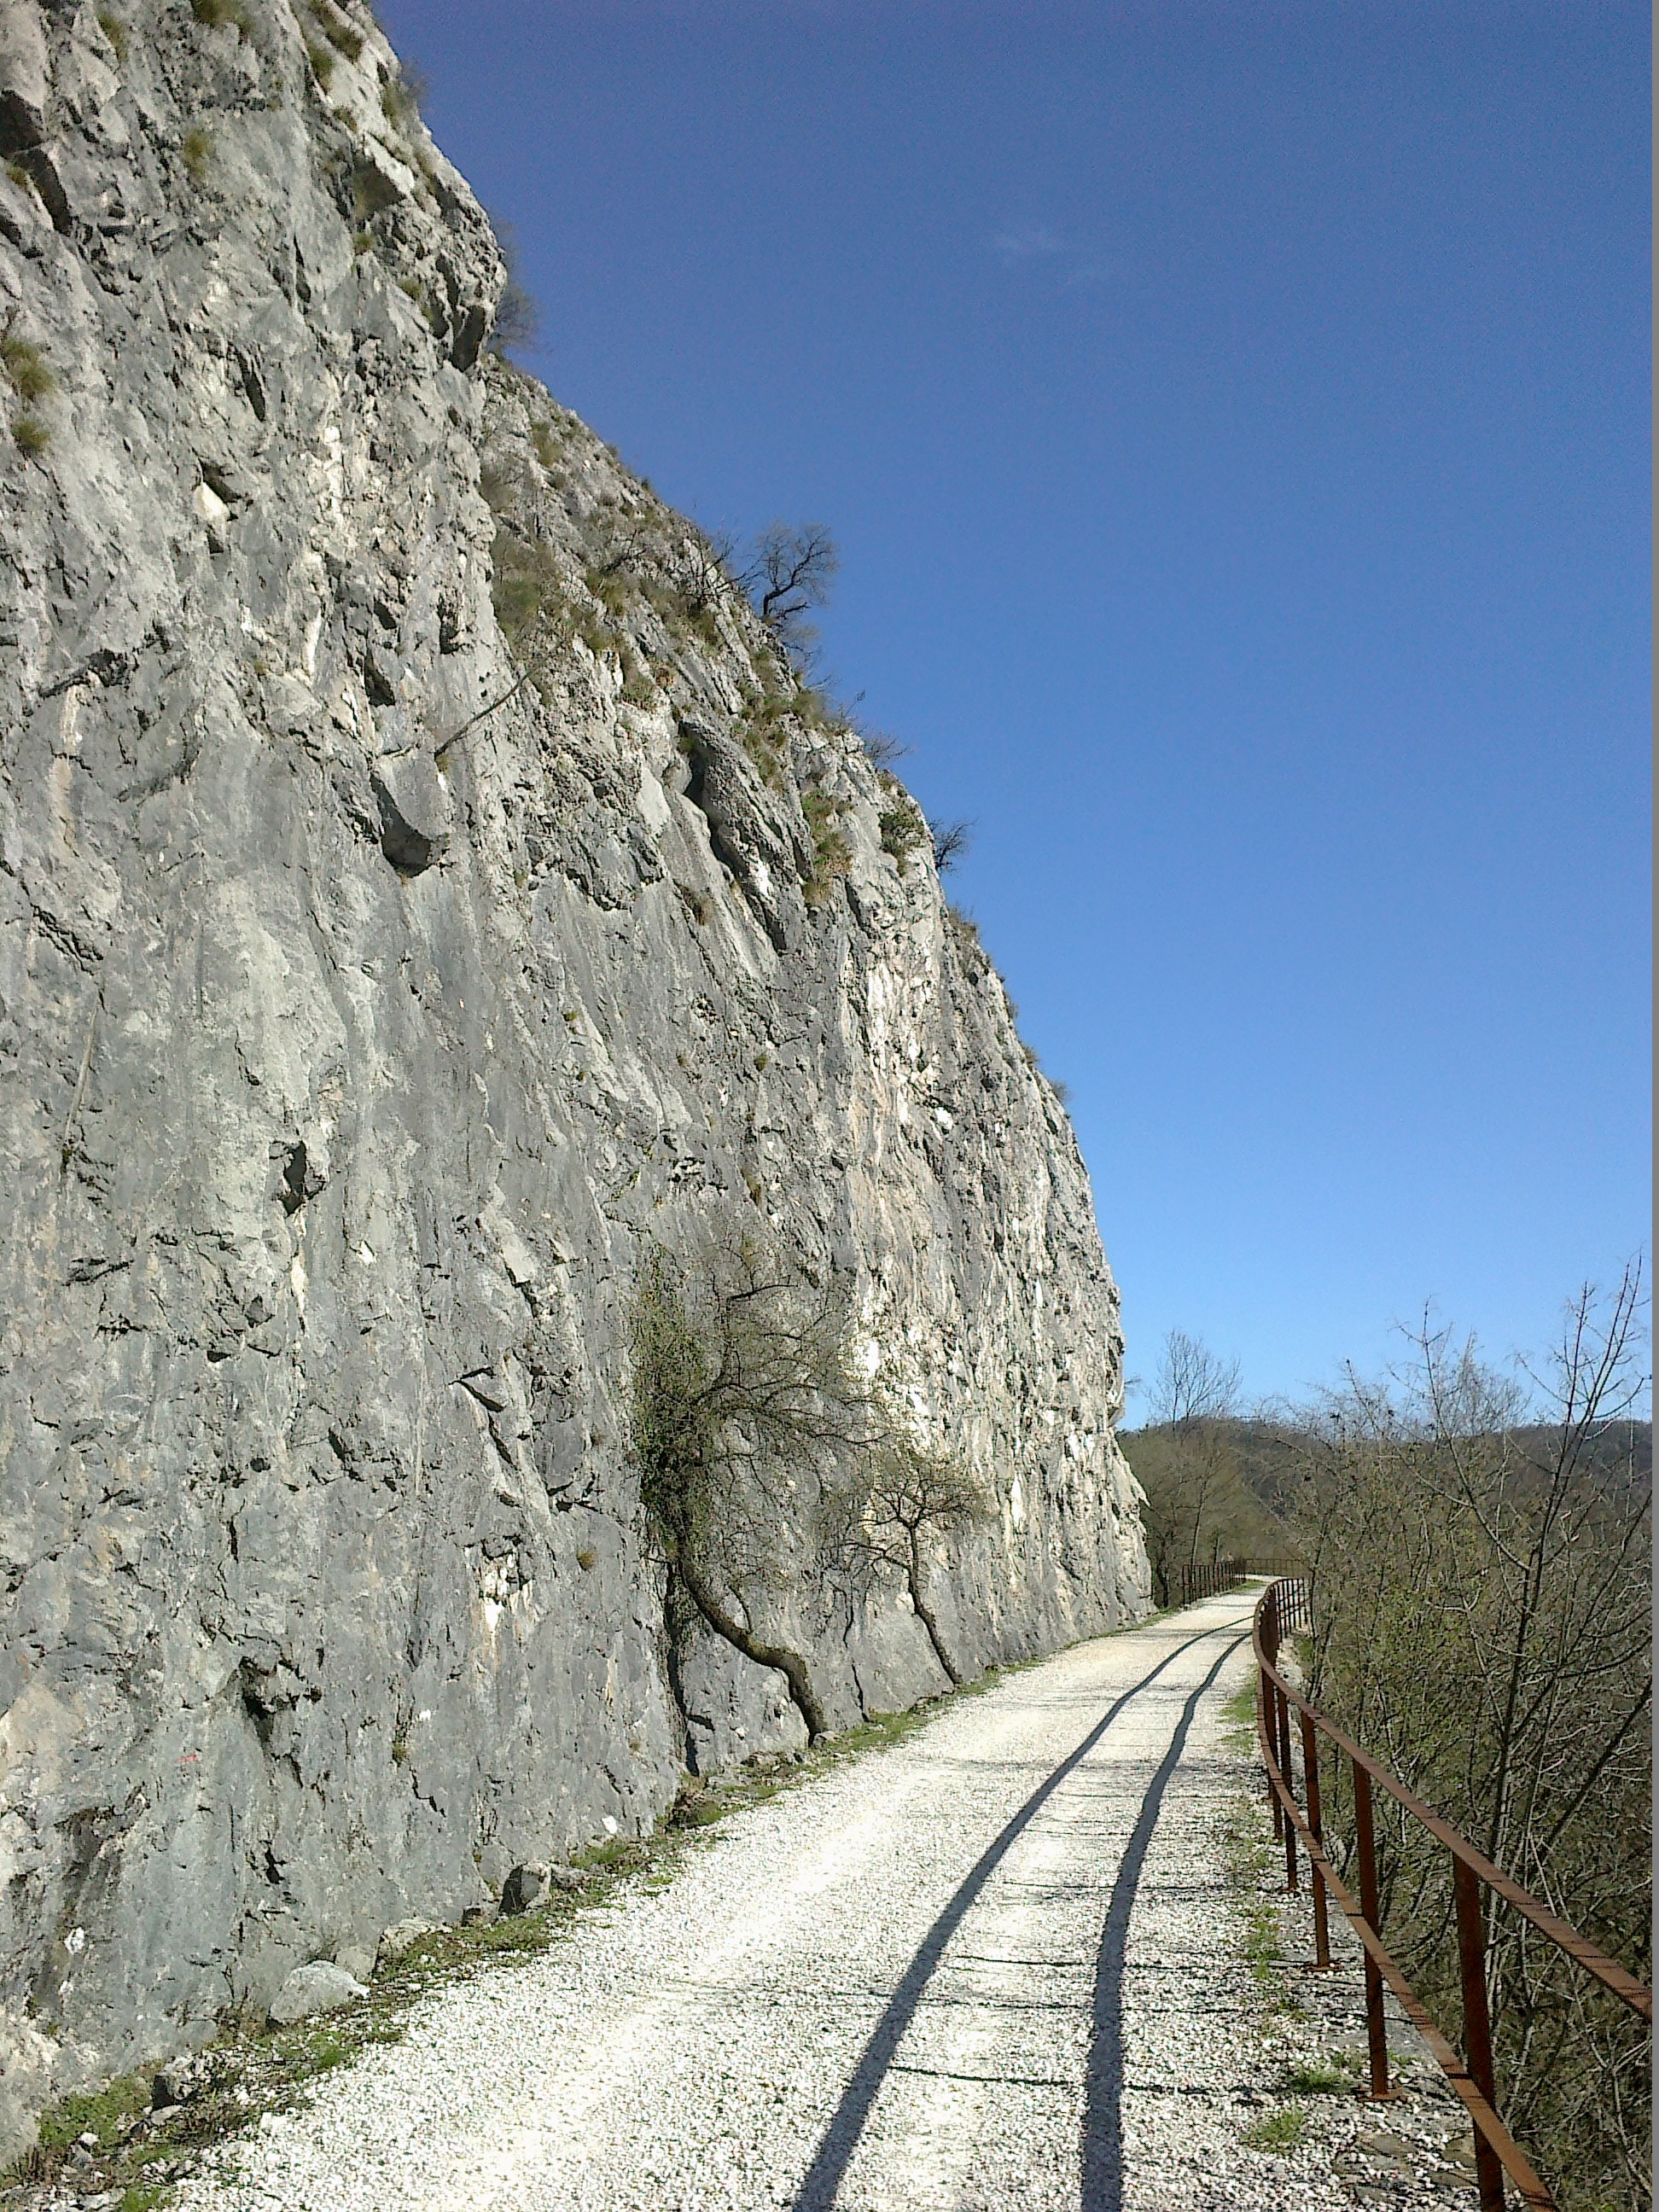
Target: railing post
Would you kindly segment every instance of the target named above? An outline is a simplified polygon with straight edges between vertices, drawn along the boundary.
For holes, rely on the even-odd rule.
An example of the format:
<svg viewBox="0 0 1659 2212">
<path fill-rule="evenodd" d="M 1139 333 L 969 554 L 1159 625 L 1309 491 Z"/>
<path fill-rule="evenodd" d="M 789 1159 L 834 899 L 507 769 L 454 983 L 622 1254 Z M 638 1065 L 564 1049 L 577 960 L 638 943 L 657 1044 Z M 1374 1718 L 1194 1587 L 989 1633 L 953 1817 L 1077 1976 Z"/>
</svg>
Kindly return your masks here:
<svg viewBox="0 0 1659 2212">
<path fill-rule="evenodd" d="M 1453 1879 L 1462 1978 L 1465 2055 L 1470 2074 L 1489 2106 L 1496 2106 L 1495 2081 L 1485 1967 L 1485 1942 L 1480 1881 L 1474 1872 L 1454 1854 Z M 1481 2212 L 1504 2212 L 1504 2187 L 1500 2162 L 1482 2133 L 1475 2130 L 1475 2154 Z"/>
<path fill-rule="evenodd" d="M 1259 1733 L 1265 1760 L 1270 1756 L 1275 1735 L 1273 1692 L 1266 1666 L 1259 1669 L 1258 1692 Z M 1275 1840 L 1282 1835 L 1283 1814 L 1269 1767 L 1265 1773 L 1266 1793 L 1273 1819 Z"/>
<path fill-rule="evenodd" d="M 1294 1784 L 1288 1697 L 1282 1689 L 1277 1692 L 1278 1747 L 1279 1765 L 1286 1789 L 1294 1796 Z M 1295 1826 L 1286 1808 L 1283 1826 L 1286 1867 L 1286 1890 L 1293 1893 L 1299 1889 Z"/>
<path fill-rule="evenodd" d="M 1310 1715 L 1304 1709 L 1300 1715 L 1308 1824 L 1316 1844 L 1322 1845 L 1322 1805 L 1319 1778 L 1317 1731 Z M 1321 1866 L 1310 1851 L 1310 1858 L 1313 1897 L 1316 1947 L 1315 1968 L 1328 1969 L 1332 1964 L 1329 1944 L 1327 1891 Z"/>
<path fill-rule="evenodd" d="M 1352 1761 L 1356 1846 L 1358 1861 L 1361 1911 L 1368 1927 L 1380 1937 L 1380 1910 L 1370 1777 L 1357 1759 Z M 1364 1979 L 1371 2098 L 1386 2099 L 1391 2095 L 1382 1980 L 1379 1968 L 1368 1950 L 1364 1957 Z"/>
</svg>

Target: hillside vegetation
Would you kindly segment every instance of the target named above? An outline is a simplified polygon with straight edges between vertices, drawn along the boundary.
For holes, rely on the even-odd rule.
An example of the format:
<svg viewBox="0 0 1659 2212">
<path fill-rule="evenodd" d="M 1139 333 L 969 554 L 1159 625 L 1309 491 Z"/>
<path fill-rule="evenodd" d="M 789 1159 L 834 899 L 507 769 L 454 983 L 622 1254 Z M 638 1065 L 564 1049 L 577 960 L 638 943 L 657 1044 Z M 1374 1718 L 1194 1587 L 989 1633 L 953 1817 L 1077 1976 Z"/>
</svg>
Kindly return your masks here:
<svg viewBox="0 0 1659 2212">
<path fill-rule="evenodd" d="M 1633 1268 L 1610 1293 L 1586 1290 L 1568 1309 L 1561 1338 L 1542 1366 L 1498 1370 L 1447 1330 L 1423 1329 L 1398 1370 L 1378 1381 L 1358 1376 L 1289 1417 L 1243 1419 L 1233 1409 L 1233 1376 L 1199 1346 L 1166 1355 L 1158 1409 L 1170 1418 L 1123 1440 L 1148 1497 L 1146 1517 L 1156 1584 L 1185 1561 L 1288 1549 L 1305 1559 L 1312 1578 L 1314 1632 L 1304 1653 L 1312 1698 L 1516 1879 L 1642 1979 L 1651 1975 L 1651 1424 L 1637 1417 L 1647 1396 L 1641 1280 Z M 1649 2203 L 1650 2038 L 1639 2022 L 1499 1905 L 1490 1905 L 1490 1981 L 1502 2108 L 1570 2212 Z M 1454 2039 L 1461 2027 L 1456 1945 L 1447 1855 L 1378 1798 L 1384 1933 L 1416 1986 Z M 1327 1825 L 1342 1856 L 1352 1837 L 1349 1796 L 1334 1765 L 1325 1774 Z"/>
</svg>

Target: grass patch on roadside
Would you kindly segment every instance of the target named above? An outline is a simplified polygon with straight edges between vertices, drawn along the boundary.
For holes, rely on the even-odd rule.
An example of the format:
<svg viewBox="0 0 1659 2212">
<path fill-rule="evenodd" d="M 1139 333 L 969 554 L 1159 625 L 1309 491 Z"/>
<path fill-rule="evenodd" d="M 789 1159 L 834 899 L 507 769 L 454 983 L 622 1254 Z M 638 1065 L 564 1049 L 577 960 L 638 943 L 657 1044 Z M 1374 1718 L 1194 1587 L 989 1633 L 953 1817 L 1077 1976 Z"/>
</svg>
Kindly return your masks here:
<svg viewBox="0 0 1659 2212">
<path fill-rule="evenodd" d="M 1285 2079 L 1286 2087 L 1300 2095 L 1346 2095 L 1355 2093 L 1358 2087 L 1358 2067 L 1357 2060 L 1344 2063 L 1316 2059 L 1302 2061 L 1287 2068 Z"/>
<path fill-rule="evenodd" d="M 1249 2148 L 1273 2156 L 1288 2157 L 1300 2146 L 1305 2131 L 1307 2114 L 1297 2106 L 1281 2106 L 1241 2131 L 1241 2141 Z"/>
<path fill-rule="evenodd" d="M 1276 1981 L 1283 1956 L 1281 1933 L 1277 1911 L 1264 1900 L 1251 1898 L 1243 1904 L 1241 1912 L 1243 1931 L 1243 1955 L 1256 1984 L 1265 1986 Z"/>
<path fill-rule="evenodd" d="M 1257 1681 L 1252 1674 L 1223 1707 L 1224 1728 L 1231 1747 L 1241 1751 L 1251 1751 L 1257 1742 Z"/>
</svg>

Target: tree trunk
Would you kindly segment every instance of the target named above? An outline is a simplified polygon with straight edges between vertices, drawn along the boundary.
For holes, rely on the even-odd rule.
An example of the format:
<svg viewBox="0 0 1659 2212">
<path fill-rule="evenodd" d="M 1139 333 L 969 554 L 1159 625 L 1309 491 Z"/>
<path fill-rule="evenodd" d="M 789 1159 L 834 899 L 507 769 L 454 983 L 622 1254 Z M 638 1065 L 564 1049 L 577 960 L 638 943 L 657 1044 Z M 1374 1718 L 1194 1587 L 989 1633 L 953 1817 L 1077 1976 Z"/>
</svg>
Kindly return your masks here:
<svg viewBox="0 0 1659 2212">
<path fill-rule="evenodd" d="M 807 1668 L 800 1655 L 785 1647 L 766 1644 L 732 1615 L 699 1571 L 682 1556 L 676 1564 L 681 1580 L 702 1619 L 712 1630 L 754 1663 L 779 1671 L 784 1676 L 792 1698 L 811 1738 L 829 1733 L 827 1720 L 812 1689 Z"/>
<path fill-rule="evenodd" d="M 672 1565 L 667 1571 L 664 1605 L 663 1635 L 665 1669 L 672 1703 L 681 1729 L 683 1763 L 689 1772 L 694 1770 L 694 1742 L 682 1675 L 682 1644 L 690 1613 L 676 1587 L 676 1578 Z"/>
<path fill-rule="evenodd" d="M 926 1601 L 923 1593 L 923 1578 L 915 1538 L 912 1533 L 909 1547 L 908 1589 L 915 1611 L 926 1629 L 937 1659 L 954 1687 L 961 1688 L 964 1679 L 947 1651 L 934 1614 Z"/>
</svg>

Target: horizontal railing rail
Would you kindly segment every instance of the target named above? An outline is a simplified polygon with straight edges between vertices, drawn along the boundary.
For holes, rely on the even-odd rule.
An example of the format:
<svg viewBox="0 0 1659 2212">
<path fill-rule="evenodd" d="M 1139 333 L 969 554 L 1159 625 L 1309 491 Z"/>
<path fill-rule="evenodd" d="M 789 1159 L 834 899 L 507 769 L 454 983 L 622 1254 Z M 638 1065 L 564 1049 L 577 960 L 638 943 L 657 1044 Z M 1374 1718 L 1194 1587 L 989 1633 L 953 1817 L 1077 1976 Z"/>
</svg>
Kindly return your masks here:
<svg viewBox="0 0 1659 2212">
<path fill-rule="evenodd" d="M 1505 2174 L 1528 2205 L 1555 2212 L 1555 2201 L 1498 2113 L 1486 1972 L 1486 1947 L 1481 1888 L 1497 1894 L 1615 1997 L 1651 2023 L 1652 1991 L 1510 1878 L 1297 1691 L 1278 1667 L 1279 1652 L 1285 1632 L 1310 1626 L 1310 1584 L 1299 1576 L 1273 1582 L 1255 1608 L 1253 1641 L 1258 1668 L 1258 1729 L 1275 1824 L 1285 1853 L 1287 1890 L 1298 1890 L 1297 1837 L 1310 1863 L 1316 1969 L 1330 1967 L 1328 1894 L 1335 1898 L 1363 1950 L 1371 2096 L 1391 2096 L 1383 1984 L 1391 1988 L 1469 2113 L 1475 2135 L 1477 2182 L 1482 2212 L 1504 2212 Z M 1462 1997 L 1464 2050 L 1461 2054 L 1432 2020 L 1382 1938 L 1372 1785 L 1379 1786 L 1450 1854 Z M 1319 1760 L 1322 1738 L 1350 1763 L 1359 1896 L 1356 1899 L 1330 1860 L 1322 1834 Z M 1291 1714 L 1297 1714 L 1302 1756 L 1304 1805 L 1297 1802 Z"/>
<path fill-rule="evenodd" d="M 1184 1606 L 1235 1589 L 1248 1579 L 1262 1577 L 1284 1577 L 1300 1573 L 1301 1562 L 1284 1555 L 1272 1558 L 1235 1556 L 1207 1561 L 1185 1563 L 1160 1571 L 1164 1575 L 1170 1606 Z"/>
</svg>

